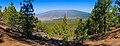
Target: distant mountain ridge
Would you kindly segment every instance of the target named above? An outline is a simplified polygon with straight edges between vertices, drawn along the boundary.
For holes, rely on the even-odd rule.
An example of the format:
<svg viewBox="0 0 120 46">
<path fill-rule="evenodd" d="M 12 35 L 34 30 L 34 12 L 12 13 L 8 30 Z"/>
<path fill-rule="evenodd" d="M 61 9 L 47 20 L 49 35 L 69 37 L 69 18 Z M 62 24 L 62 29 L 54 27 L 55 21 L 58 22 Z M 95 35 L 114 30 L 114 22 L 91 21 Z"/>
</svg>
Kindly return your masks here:
<svg viewBox="0 0 120 46">
<path fill-rule="evenodd" d="M 89 17 L 90 13 L 80 11 L 76 10 L 51 10 L 53 11 L 49 11 L 35 15 L 42 21 L 44 21 L 56 19 L 63 18 L 66 13 L 67 18 L 70 19 L 74 19 L 78 18 L 87 19 Z"/>
</svg>

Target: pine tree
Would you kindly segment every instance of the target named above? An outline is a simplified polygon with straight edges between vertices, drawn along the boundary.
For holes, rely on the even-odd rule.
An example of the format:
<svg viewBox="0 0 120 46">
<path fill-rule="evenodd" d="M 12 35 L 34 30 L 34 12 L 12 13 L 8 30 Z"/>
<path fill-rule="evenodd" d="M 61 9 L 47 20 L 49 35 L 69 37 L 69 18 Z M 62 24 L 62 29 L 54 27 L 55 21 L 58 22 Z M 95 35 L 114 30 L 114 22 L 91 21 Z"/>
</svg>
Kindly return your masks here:
<svg viewBox="0 0 120 46">
<path fill-rule="evenodd" d="M 71 28 L 69 27 L 66 15 L 65 13 L 63 20 L 62 29 L 63 30 L 62 33 L 64 40 L 69 40 L 70 37 L 74 36 L 73 33 L 75 32 L 71 32 Z"/>
<path fill-rule="evenodd" d="M 109 16 L 108 15 L 106 22 L 107 20 L 107 29 L 112 30 L 110 29 L 115 29 L 116 28 L 118 23 L 118 19 L 116 15 L 118 12 L 117 6 L 114 5 L 111 10 L 113 11 L 111 13 L 110 10 L 108 14 Z"/>
<path fill-rule="evenodd" d="M 83 43 L 83 41 L 88 39 L 89 37 L 90 36 L 86 33 L 88 33 L 88 29 L 86 27 L 86 23 L 82 21 L 84 20 L 80 19 L 79 22 L 79 23 L 75 31 L 76 36 L 75 34 L 76 38 L 77 41 L 76 42 L 82 41 Z"/>
<path fill-rule="evenodd" d="M 65 25 L 69 24 L 67 22 L 66 14 L 65 14 L 63 19 L 64 25 Z"/>
<path fill-rule="evenodd" d="M 89 33 L 87 34 L 91 35 L 98 32 L 95 30 L 98 28 L 97 24 L 95 22 L 92 18 L 91 15 L 86 21 L 86 28 L 90 30 L 88 30 Z M 96 26 L 95 27 L 95 25 L 96 25 Z"/>
<path fill-rule="evenodd" d="M 8 10 L 8 15 L 7 15 L 9 20 L 8 25 L 9 27 L 14 28 L 15 28 L 19 21 L 18 17 L 19 19 L 19 15 L 14 6 L 12 5 L 14 5 L 11 1 L 10 5 L 7 10 Z"/>
<path fill-rule="evenodd" d="M 107 17 L 109 16 L 107 11 L 110 11 L 108 10 L 111 6 L 112 0 L 98 0 L 98 2 L 96 3 L 94 8 L 92 12 L 90 17 L 88 18 L 91 20 L 87 21 L 91 23 L 89 24 L 90 23 L 86 24 L 91 26 L 93 27 L 89 28 L 89 32 L 92 32 L 98 34 L 99 34 L 103 33 L 107 31 L 107 27 L 106 29 L 107 25 Z M 91 33 L 91 34 L 92 34 L 93 33 Z"/>
<path fill-rule="evenodd" d="M 120 6 L 119 8 L 120 4 L 120 0 L 116 0 L 115 4 L 117 4 L 119 12 L 120 12 Z M 119 21 L 117 26 L 118 26 L 119 29 L 120 25 L 120 15 L 117 16 L 118 20 Z"/>
<path fill-rule="evenodd" d="M 12 28 L 14 28 L 16 25 L 18 21 L 18 16 L 19 18 L 18 13 L 13 5 L 13 3 L 11 2 L 9 7 L 7 8 L 6 6 L 3 12 L 3 19 L 5 20 L 3 20 L 6 24 L 8 26 Z"/>
<path fill-rule="evenodd" d="M 21 10 L 20 11 L 21 15 L 20 20 L 21 18 L 21 24 L 23 32 L 27 37 L 27 38 L 31 36 L 32 35 L 32 31 L 35 29 L 33 29 L 36 25 L 35 26 L 36 20 L 34 16 L 36 14 L 32 12 L 34 12 L 34 11 L 32 3 L 34 0 L 24 0 L 24 3 L 22 7 L 21 5 Z M 20 4 L 22 4 L 21 2 Z"/>
<path fill-rule="evenodd" d="M 3 11 L 3 16 L 4 20 L 2 20 L 6 23 L 8 23 L 9 19 L 8 12 L 8 10 L 6 6 L 5 9 Z"/>
<path fill-rule="evenodd" d="M 60 37 L 60 28 L 58 24 L 56 24 L 52 26 L 49 31 L 49 37 Z"/>
</svg>

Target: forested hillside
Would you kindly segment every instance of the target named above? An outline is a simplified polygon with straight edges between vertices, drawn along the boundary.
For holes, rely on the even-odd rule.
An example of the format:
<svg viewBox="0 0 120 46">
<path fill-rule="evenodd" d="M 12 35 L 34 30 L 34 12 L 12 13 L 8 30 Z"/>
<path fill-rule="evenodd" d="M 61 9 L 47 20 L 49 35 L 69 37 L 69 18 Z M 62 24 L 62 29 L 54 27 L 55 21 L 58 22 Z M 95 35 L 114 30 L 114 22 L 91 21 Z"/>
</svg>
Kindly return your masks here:
<svg viewBox="0 0 120 46">
<path fill-rule="evenodd" d="M 64 14 L 63 18 L 58 19 L 50 21 L 45 21 L 37 20 L 41 18 L 39 17 L 35 17 L 34 9 L 34 5 L 32 3 L 36 0 L 22 0 L 24 1 L 20 3 L 20 7 L 21 6 L 19 11 L 16 10 L 16 7 L 15 7 L 13 2 L 10 2 L 10 5 L 5 7 L 3 11 L 1 9 L 4 7 L 0 6 L 0 46 L 43 46 L 41 45 L 48 46 L 115 46 L 120 46 L 120 14 L 119 16 L 120 8 L 120 0 L 116 0 L 115 3 L 113 1 L 114 0 L 99 0 L 95 3 L 94 7 L 91 12 L 89 17 L 86 19 L 82 18 L 78 18 L 70 20 L 68 20 L 67 16 L 70 14 L 64 13 Z M 47 16 L 48 17 L 49 17 L 48 13 Z M 115 4 L 113 5 L 112 5 L 113 3 Z M 54 14 L 53 12 L 52 14 Z M 84 14 L 83 15 L 84 17 Z M 9 45 L 6 45 L 7 44 Z"/>
</svg>

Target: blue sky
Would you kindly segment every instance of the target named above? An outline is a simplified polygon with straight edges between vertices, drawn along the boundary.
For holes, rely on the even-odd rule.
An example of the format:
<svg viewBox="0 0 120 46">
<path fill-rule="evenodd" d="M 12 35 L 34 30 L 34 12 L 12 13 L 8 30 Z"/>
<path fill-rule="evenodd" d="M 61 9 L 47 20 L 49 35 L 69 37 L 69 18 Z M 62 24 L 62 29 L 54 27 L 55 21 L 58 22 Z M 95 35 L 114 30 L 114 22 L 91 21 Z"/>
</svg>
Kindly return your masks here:
<svg viewBox="0 0 120 46">
<path fill-rule="evenodd" d="M 94 7 L 95 3 L 98 1 L 96 0 L 35 0 L 33 3 L 35 11 L 36 14 L 48 11 L 53 10 L 77 10 L 81 11 L 88 12 L 90 13 Z M 13 2 L 15 7 L 16 7 L 17 11 L 21 10 L 20 9 L 20 2 L 24 1 L 22 0 L 0 0 L 0 4 L 2 7 L 2 11 L 6 5 L 7 8 L 10 4 L 10 2 Z"/>
</svg>

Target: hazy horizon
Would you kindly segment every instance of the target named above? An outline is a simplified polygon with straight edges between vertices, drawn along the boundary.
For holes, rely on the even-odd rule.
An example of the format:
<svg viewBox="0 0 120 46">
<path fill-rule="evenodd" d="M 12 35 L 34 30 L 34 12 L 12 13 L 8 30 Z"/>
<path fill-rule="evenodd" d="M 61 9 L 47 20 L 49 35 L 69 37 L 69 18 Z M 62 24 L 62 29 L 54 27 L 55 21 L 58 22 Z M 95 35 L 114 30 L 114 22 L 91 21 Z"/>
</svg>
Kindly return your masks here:
<svg viewBox="0 0 120 46">
<path fill-rule="evenodd" d="M 97 2 L 97 0 L 34 0 L 33 4 L 35 11 L 36 14 L 45 12 L 53 10 L 76 10 L 90 13 L 94 7 L 95 2 Z M 2 6 L 2 11 L 6 5 L 7 8 L 10 4 L 10 2 L 13 2 L 15 7 L 17 10 L 18 12 L 20 9 L 20 2 L 23 2 L 23 0 L 0 0 L 0 6 Z"/>
<path fill-rule="evenodd" d="M 33 11 L 37 14 L 42 13 L 53 10 L 76 10 L 86 12 L 91 13 L 92 9 L 93 9 L 95 4 L 97 1 L 98 0 L 34 0 L 33 4 L 34 8 L 35 11 Z M 2 6 L 2 11 L 6 5 L 7 8 L 10 4 L 10 2 L 13 2 L 15 7 L 17 10 L 18 11 L 20 11 L 20 2 L 23 2 L 23 0 L 0 0 L 0 6 Z"/>
</svg>

